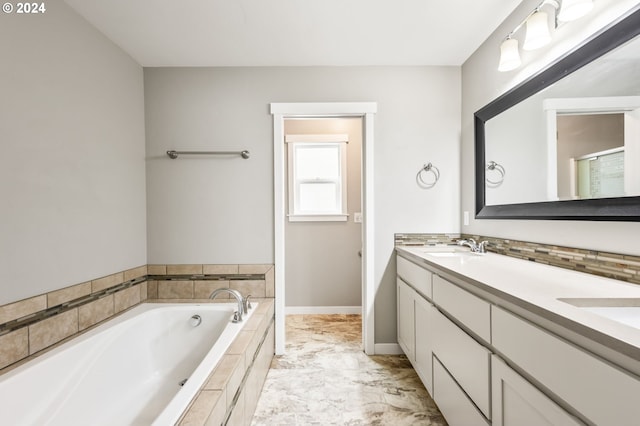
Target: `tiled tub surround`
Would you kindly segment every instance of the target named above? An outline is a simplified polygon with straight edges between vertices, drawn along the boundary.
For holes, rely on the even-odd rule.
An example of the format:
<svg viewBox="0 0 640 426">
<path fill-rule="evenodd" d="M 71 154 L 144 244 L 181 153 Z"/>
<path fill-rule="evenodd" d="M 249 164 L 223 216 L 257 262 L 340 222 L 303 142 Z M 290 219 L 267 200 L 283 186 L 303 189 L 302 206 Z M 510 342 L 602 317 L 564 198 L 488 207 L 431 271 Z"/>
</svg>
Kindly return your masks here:
<svg viewBox="0 0 640 426">
<path fill-rule="evenodd" d="M 244 295 L 251 294 L 253 298 L 274 297 L 274 274 L 273 265 L 201 265 L 145 265 L 9 304 L 0 306 L 0 373 L 54 345 L 71 338 L 129 308 L 147 300 L 206 299 L 215 288 L 225 287 L 237 289 Z M 219 295 L 221 301 L 229 296 Z"/>
<path fill-rule="evenodd" d="M 478 241 L 488 241 L 487 251 L 507 256 L 544 264 L 624 281 L 640 285 L 640 256 L 612 253 L 583 249 L 491 237 L 467 234 L 395 234 L 396 246 L 415 246 L 445 244 L 455 244 L 458 239 L 472 238 Z"/>
<path fill-rule="evenodd" d="M 96 307 L 96 314 L 86 316 L 97 320 L 94 324 L 103 322 L 133 306 L 143 302 L 169 302 L 228 303 L 223 294 L 214 301 L 208 299 L 209 293 L 201 299 L 200 293 L 181 290 L 179 294 L 160 299 L 156 292 L 163 281 L 170 282 L 175 275 L 183 275 L 179 281 L 192 282 L 193 286 L 186 284 L 187 288 L 194 289 L 200 286 L 227 287 L 236 288 L 246 295 L 245 290 L 250 289 L 258 305 L 256 310 L 180 419 L 180 425 L 243 425 L 250 424 L 265 378 L 275 351 L 274 312 L 274 298 L 261 298 L 261 294 L 272 295 L 274 291 L 273 265 L 146 265 L 0 307 L 0 375 L 45 351 L 30 351 L 30 337 L 32 329 L 36 335 L 48 336 L 47 343 L 42 349 L 50 349 L 71 339 L 91 328 L 79 329 L 79 311 L 82 306 L 89 313 L 92 306 Z M 113 297 L 114 313 L 109 315 L 104 314 L 103 297 Z M 245 286 L 233 278 L 255 276 L 264 276 L 262 280 L 245 280 Z M 146 281 L 150 274 L 166 279 L 158 281 Z M 51 308 L 65 307 L 54 313 L 47 306 L 47 300 Z M 149 283 L 152 291 L 150 296 L 148 291 Z M 16 324 L 26 324 L 16 329 Z M 102 291 L 107 296 L 99 297 Z"/>
<path fill-rule="evenodd" d="M 30 357 L 62 341 L 73 337 L 95 325 L 110 318 L 147 299 L 147 266 L 145 265 L 65 288 L 6 305 L 0 307 L 0 371 Z"/>
</svg>

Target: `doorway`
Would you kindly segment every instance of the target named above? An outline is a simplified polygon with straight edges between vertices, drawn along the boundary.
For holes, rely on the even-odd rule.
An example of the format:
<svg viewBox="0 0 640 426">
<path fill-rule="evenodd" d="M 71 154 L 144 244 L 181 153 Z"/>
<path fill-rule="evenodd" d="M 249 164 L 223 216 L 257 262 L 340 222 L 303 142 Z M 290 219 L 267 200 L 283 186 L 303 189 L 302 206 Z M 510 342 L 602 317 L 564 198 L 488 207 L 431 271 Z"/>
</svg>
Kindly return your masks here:
<svg viewBox="0 0 640 426">
<path fill-rule="evenodd" d="M 286 182 L 285 121 L 293 119 L 360 117 L 362 125 L 362 224 L 361 237 L 362 255 L 361 274 L 362 278 L 361 289 L 362 336 L 364 351 L 368 354 L 374 354 L 374 298 L 373 197 L 373 117 L 377 108 L 376 103 L 272 103 L 271 108 L 274 126 L 274 238 L 276 329 L 276 354 L 283 354 L 285 349 L 285 321 L 286 250 L 285 231 L 287 207 L 286 192 Z"/>
<path fill-rule="evenodd" d="M 287 172 L 287 218 L 285 222 L 286 293 L 285 298 L 286 314 L 361 314 L 362 287 L 361 260 L 362 239 L 361 234 L 362 203 L 361 186 L 362 117 L 340 117 L 336 118 L 289 118 L 284 120 Z M 305 215 L 295 215 L 304 211 Z"/>
</svg>

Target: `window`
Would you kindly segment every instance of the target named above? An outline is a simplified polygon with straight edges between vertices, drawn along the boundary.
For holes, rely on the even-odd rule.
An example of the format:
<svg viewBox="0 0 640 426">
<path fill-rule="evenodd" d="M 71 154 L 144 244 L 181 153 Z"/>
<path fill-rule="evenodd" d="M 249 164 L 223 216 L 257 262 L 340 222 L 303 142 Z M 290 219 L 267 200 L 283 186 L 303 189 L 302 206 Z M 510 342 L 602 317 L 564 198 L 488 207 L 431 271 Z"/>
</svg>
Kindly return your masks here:
<svg viewBox="0 0 640 426">
<path fill-rule="evenodd" d="M 346 144 L 348 140 L 348 135 L 286 135 L 285 140 L 288 146 L 289 214 L 289 221 L 345 221 L 349 218 L 347 212 L 346 169 Z"/>
</svg>

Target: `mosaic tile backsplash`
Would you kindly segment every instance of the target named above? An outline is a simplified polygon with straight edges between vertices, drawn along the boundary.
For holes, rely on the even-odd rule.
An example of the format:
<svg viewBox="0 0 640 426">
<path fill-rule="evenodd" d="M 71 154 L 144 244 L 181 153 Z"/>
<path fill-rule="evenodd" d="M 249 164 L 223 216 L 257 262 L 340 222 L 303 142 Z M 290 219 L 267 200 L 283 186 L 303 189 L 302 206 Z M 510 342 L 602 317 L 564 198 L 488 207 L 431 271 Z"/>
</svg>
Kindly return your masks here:
<svg viewBox="0 0 640 426">
<path fill-rule="evenodd" d="M 487 251 L 535 262 L 620 280 L 640 285 L 640 256 L 620 254 L 561 246 L 528 242 L 469 234 L 395 234 L 396 245 L 422 245 L 455 244 L 458 239 L 472 238 L 478 241 L 488 241 Z"/>
</svg>

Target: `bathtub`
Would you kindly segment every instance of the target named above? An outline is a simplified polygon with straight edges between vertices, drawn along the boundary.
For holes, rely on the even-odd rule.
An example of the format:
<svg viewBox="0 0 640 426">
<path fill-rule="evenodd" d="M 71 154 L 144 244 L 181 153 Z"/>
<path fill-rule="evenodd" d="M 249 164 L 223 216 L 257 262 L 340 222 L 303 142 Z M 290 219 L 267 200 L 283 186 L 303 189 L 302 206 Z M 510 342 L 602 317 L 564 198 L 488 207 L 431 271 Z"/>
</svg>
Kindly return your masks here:
<svg viewBox="0 0 640 426">
<path fill-rule="evenodd" d="M 86 333 L 0 376 L 0 425 L 173 425 L 180 417 L 256 307 L 246 315 L 243 322 L 235 324 L 230 321 L 238 303 L 195 304 L 191 303 L 167 304 L 148 303 L 140 305 Z M 201 321 L 199 325 L 197 319 L 192 319 L 192 315 L 200 315 Z"/>
</svg>

